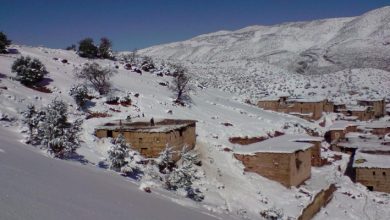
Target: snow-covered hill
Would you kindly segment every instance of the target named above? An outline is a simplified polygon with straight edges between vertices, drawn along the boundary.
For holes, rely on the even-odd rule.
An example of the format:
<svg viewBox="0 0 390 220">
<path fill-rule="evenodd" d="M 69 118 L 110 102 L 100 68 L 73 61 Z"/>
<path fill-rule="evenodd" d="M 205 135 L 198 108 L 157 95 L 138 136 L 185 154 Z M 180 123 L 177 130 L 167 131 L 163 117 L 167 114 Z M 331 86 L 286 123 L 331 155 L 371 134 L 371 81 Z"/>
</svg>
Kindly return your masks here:
<svg viewBox="0 0 390 220">
<path fill-rule="evenodd" d="M 254 106 L 242 103 L 241 96 L 209 88 L 197 87 L 191 94 L 193 102 L 185 107 L 174 105 L 172 92 L 165 86 L 161 86 L 159 82 L 170 82 L 172 77 L 162 76 L 145 72 L 141 75 L 123 68 L 123 64 L 116 61 L 102 60 L 93 60 L 103 66 L 119 66 L 118 72 L 112 79 L 113 90 L 111 95 L 122 97 L 129 95 L 132 100 L 132 107 L 105 104 L 106 97 L 96 97 L 89 102 L 88 111 L 109 113 L 112 117 L 85 119 L 81 136 L 83 143 L 77 153 L 96 169 L 111 172 L 99 167 L 99 163 L 106 159 L 109 145 L 106 139 L 99 140 L 93 134 L 96 125 L 116 119 L 125 119 L 129 114 L 133 118 L 144 115 L 147 120 L 151 118 L 178 118 L 199 120 L 196 127 L 197 137 L 196 151 L 201 155 L 203 176 L 196 184 L 205 193 L 205 199 L 201 202 L 195 202 L 172 192 L 159 193 L 161 189 L 152 189 L 152 194 L 160 194 L 179 204 L 209 211 L 221 218 L 228 215 L 235 219 L 260 219 L 259 212 L 273 208 L 281 210 L 285 217 L 297 217 L 314 194 L 330 183 L 336 183 L 340 188 L 334 204 L 328 211 L 343 219 L 357 219 L 366 212 L 382 212 L 385 220 L 390 214 L 385 208 L 390 202 L 390 198 L 374 193 L 367 192 L 365 187 L 353 184 L 347 177 L 343 177 L 336 167 L 340 165 L 343 170 L 349 157 L 345 155 L 343 160 L 322 168 L 313 168 L 310 180 L 298 188 L 287 189 L 280 184 L 255 174 L 244 173 L 242 164 L 234 158 L 232 152 L 225 149 L 237 147 L 228 141 L 229 137 L 246 136 L 261 136 L 277 130 L 289 133 L 305 133 L 301 126 L 317 130 L 323 134 L 324 128 L 296 117 L 262 110 Z M 85 118 L 85 113 L 78 111 L 73 99 L 67 94 L 72 85 L 78 83 L 73 74 L 74 68 L 91 61 L 77 56 L 75 52 L 69 51 L 13 45 L 24 55 L 29 55 L 42 61 L 49 72 L 44 81 L 54 93 L 43 93 L 26 87 L 11 78 L 16 75 L 11 72 L 11 64 L 21 55 L 0 55 L 0 124 L 18 132 L 25 130 L 20 121 L 20 113 L 30 102 L 39 106 L 45 105 L 57 97 L 70 104 L 70 119 Z M 343 207 L 337 212 L 332 212 L 341 204 L 352 204 L 353 212 L 349 212 L 351 207 Z M 343 192 L 362 195 L 354 199 L 344 196 Z M 139 181 L 122 178 L 126 183 L 140 185 Z M 363 212 L 360 208 L 369 204 L 371 209 Z M 66 59 L 69 64 L 62 63 L 61 59 Z M 226 80 L 227 85 L 235 83 Z M 224 126 L 228 122 L 233 126 Z M 194 85 L 201 83 L 194 80 Z M 0 159 L 0 167 L 4 163 Z M 326 217 L 327 212 L 321 214 Z M 345 218 L 341 214 L 347 213 Z"/>
<path fill-rule="evenodd" d="M 379 80 L 375 80 L 374 84 L 360 85 L 354 88 L 342 86 L 341 90 L 351 90 L 356 91 L 362 95 L 389 95 L 389 87 L 390 37 L 390 7 L 384 7 L 366 13 L 358 17 L 326 19 L 307 22 L 286 23 L 272 26 L 253 26 L 234 31 L 222 31 L 201 35 L 185 41 L 155 46 L 141 50 L 141 54 L 174 62 L 182 62 L 190 68 L 199 80 L 208 85 L 224 89 L 227 91 L 247 96 L 249 98 L 257 98 L 267 94 L 286 93 L 297 95 L 302 95 L 302 87 L 307 94 L 315 93 L 330 97 L 339 95 L 333 87 L 335 79 L 341 84 L 364 84 L 367 79 L 372 80 L 371 74 L 379 76 Z M 220 83 L 227 81 L 232 83 L 228 85 Z M 376 85 L 380 82 L 386 85 Z M 323 88 L 319 92 L 316 88 Z M 347 79 L 343 75 L 348 75 Z"/>
</svg>

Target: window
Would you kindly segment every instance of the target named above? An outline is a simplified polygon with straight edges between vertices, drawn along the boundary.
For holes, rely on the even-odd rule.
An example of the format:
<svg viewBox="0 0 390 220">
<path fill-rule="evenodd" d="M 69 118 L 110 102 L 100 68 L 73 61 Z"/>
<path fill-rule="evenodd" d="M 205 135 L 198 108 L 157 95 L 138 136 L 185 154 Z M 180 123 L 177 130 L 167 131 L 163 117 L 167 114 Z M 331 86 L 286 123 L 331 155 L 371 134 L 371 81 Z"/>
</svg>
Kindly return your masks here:
<svg viewBox="0 0 390 220">
<path fill-rule="evenodd" d="M 183 134 L 183 131 L 181 129 L 179 132 L 180 136 L 184 135 Z"/>
<path fill-rule="evenodd" d="M 382 176 L 386 176 L 386 172 L 381 173 L 384 175 Z"/>
<path fill-rule="evenodd" d="M 112 130 L 107 130 L 107 137 L 113 137 L 113 133 Z"/>
<path fill-rule="evenodd" d="M 373 173 L 374 177 L 376 174 L 374 170 Z"/>
<path fill-rule="evenodd" d="M 367 186 L 367 188 L 369 191 L 373 191 L 374 190 L 373 186 Z"/>
</svg>

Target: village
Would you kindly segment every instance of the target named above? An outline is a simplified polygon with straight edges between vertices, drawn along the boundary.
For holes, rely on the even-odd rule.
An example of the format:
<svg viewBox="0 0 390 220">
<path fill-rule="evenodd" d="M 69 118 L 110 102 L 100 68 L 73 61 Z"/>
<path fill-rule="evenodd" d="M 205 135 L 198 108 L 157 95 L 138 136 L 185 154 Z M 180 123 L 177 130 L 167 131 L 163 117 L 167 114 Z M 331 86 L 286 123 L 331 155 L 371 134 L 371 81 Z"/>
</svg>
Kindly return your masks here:
<svg viewBox="0 0 390 220">
<path fill-rule="evenodd" d="M 241 162 L 245 167 L 244 171 L 256 173 L 271 180 L 276 181 L 288 188 L 301 186 L 311 175 L 311 167 L 319 167 L 328 165 L 329 161 L 320 155 L 322 151 L 327 150 L 344 153 L 351 157 L 345 174 L 353 181 L 365 185 L 371 191 L 390 192 L 390 122 L 376 120 L 387 115 L 385 99 L 364 99 L 358 100 L 358 106 L 347 106 L 343 104 L 335 104 L 325 99 L 308 99 L 298 98 L 290 99 L 284 96 L 277 98 L 267 98 L 259 101 L 258 106 L 263 109 L 291 114 L 309 120 L 319 120 L 327 113 L 333 113 L 337 115 L 336 120 L 328 127 L 324 136 L 308 135 L 280 134 L 268 139 L 256 141 L 234 148 L 234 157 Z M 178 153 L 185 147 L 192 149 L 196 146 L 196 120 L 152 119 L 151 121 L 143 120 L 137 121 L 119 120 L 106 123 L 96 128 L 95 135 L 100 138 L 116 138 L 121 132 L 129 144 L 145 158 L 156 158 L 167 146 L 171 146 Z M 180 160 L 180 154 L 176 153 L 174 161 Z"/>
</svg>

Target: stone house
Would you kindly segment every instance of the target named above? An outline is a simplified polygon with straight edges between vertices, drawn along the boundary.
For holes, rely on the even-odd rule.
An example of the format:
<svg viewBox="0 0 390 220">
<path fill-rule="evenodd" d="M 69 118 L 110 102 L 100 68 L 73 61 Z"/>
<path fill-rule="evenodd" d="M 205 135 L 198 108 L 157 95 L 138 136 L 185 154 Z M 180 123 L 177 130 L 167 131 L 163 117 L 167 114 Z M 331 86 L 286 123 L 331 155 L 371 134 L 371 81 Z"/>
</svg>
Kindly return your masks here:
<svg viewBox="0 0 390 220">
<path fill-rule="evenodd" d="M 368 190 L 375 191 L 385 192 L 390 193 L 390 146 L 383 146 L 373 149 L 374 148 L 366 149 L 359 149 L 356 153 L 353 163 L 356 175 L 356 181 L 366 186 Z"/>
<path fill-rule="evenodd" d="M 366 99 L 361 99 L 357 101 L 358 105 L 363 106 L 370 107 L 374 112 L 374 117 L 379 118 L 385 116 L 386 112 L 385 113 L 386 102 L 385 104 L 385 99 L 376 99 L 364 98 Z"/>
<path fill-rule="evenodd" d="M 368 122 L 359 126 L 360 129 L 364 131 L 369 132 L 373 134 L 383 138 L 386 134 L 390 133 L 390 122 L 386 121 L 371 121 L 373 122 Z"/>
<path fill-rule="evenodd" d="M 374 112 L 371 107 L 367 106 L 348 106 L 347 108 L 341 111 L 345 116 L 354 118 L 355 120 L 366 121 L 370 120 L 375 118 Z"/>
<path fill-rule="evenodd" d="M 159 153 L 163 151 L 167 146 L 172 147 L 175 152 L 174 159 L 179 160 L 179 153 L 185 146 L 189 149 L 194 149 L 196 142 L 196 121 L 192 120 L 164 119 L 160 119 L 158 120 L 129 122 L 125 120 L 118 120 L 103 124 L 95 129 L 95 135 L 100 138 L 110 137 L 115 138 L 121 133 L 123 134 L 126 141 L 130 144 L 131 148 L 139 152 L 145 157 L 150 158 L 155 158 L 159 156 Z"/>
<path fill-rule="evenodd" d="M 276 181 L 287 187 L 296 186 L 300 185 L 311 176 L 311 169 L 312 153 L 316 156 L 320 156 L 320 154 L 315 146 L 312 142 L 317 142 L 322 139 L 303 135 L 283 135 L 260 142 L 235 148 L 234 153 L 235 158 L 241 161 L 245 167 L 244 171 L 253 172 L 272 180 Z"/>
<path fill-rule="evenodd" d="M 327 99 L 325 99 L 323 103 L 324 103 L 324 107 L 323 108 L 324 112 L 330 113 L 331 112 L 335 112 L 335 104 Z"/>
<path fill-rule="evenodd" d="M 288 98 L 288 96 L 277 97 L 273 97 L 269 96 L 271 97 L 266 97 L 258 101 L 257 106 L 266 110 L 270 110 L 279 112 L 286 113 L 297 116 L 303 118 L 307 120 L 317 120 L 321 118 L 323 113 L 325 109 L 329 111 L 333 110 L 333 103 L 329 102 L 325 99 L 305 98 Z"/>
<path fill-rule="evenodd" d="M 325 101 L 324 99 L 315 99 L 311 98 L 307 99 L 303 98 L 298 98 L 300 99 L 289 99 L 288 101 L 289 107 L 288 111 L 290 114 L 297 115 L 302 115 L 303 118 L 317 120 L 321 118 L 324 111 L 324 107 Z"/>
<path fill-rule="evenodd" d="M 345 139 L 346 134 L 350 132 L 356 132 L 357 130 L 358 125 L 356 123 L 348 121 L 337 121 L 329 127 L 327 132 L 325 134 L 325 140 L 329 143 L 335 143 Z"/>
</svg>

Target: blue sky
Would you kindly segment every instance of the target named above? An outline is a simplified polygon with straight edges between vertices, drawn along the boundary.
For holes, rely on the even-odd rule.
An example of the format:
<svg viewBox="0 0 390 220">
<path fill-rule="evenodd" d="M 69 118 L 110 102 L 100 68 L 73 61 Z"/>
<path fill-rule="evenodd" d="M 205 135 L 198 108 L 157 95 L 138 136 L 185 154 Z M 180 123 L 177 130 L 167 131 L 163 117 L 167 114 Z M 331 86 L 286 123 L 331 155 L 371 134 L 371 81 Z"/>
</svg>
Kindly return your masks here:
<svg viewBox="0 0 390 220">
<path fill-rule="evenodd" d="M 63 48 L 86 37 L 91 37 L 98 41 L 100 37 L 104 36 L 109 38 L 113 41 L 115 50 L 131 50 L 135 48 L 143 48 L 154 45 L 188 39 L 197 35 L 222 30 L 235 30 L 251 25 L 268 25 L 292 21 L 300 21 L 334 17 L 356 16 L 373 9 L 390 5 L 390 0 L 126 0 L 0 0 L 0 30 L 6 33 L 14 42 L 33 46 L 40 45 L 55 48 Z"/>
</svg>

